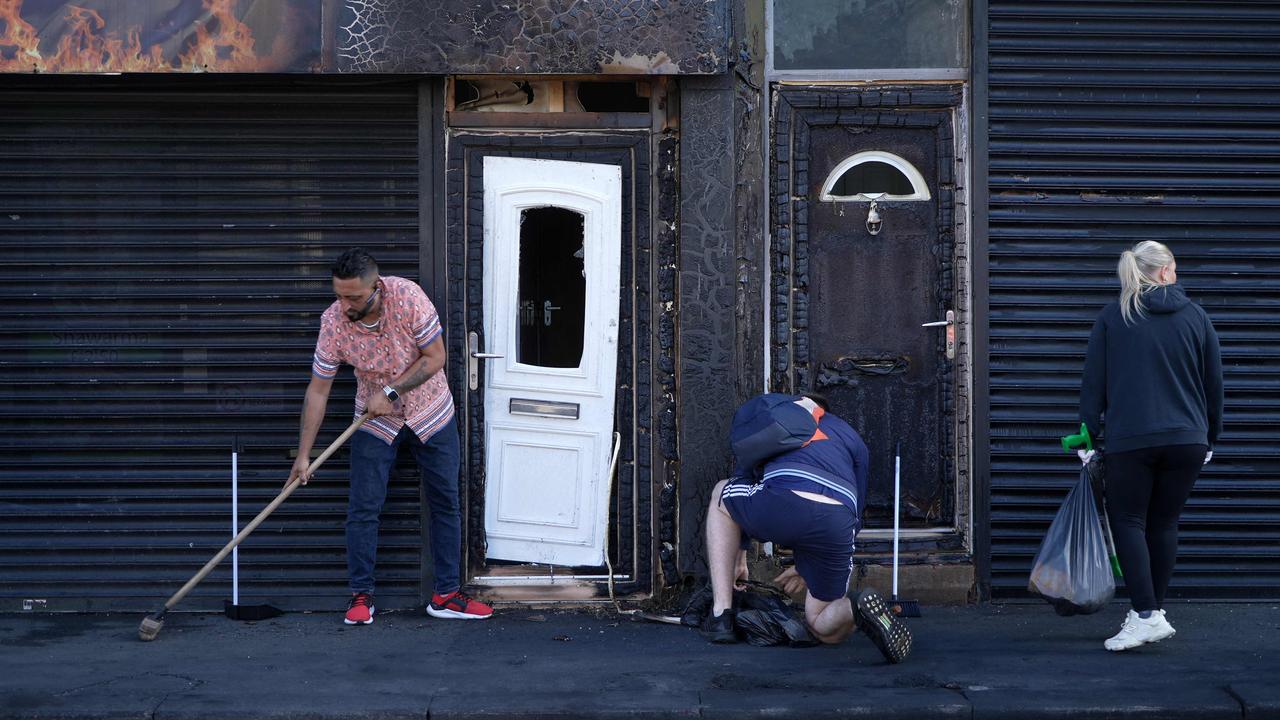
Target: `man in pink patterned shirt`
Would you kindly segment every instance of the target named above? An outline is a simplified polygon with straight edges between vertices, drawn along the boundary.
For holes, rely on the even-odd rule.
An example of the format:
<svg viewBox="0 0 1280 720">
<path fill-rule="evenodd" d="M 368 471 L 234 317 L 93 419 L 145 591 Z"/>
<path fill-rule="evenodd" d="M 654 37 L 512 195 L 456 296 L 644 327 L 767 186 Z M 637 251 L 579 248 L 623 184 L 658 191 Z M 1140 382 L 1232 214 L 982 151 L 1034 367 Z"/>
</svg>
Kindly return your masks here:
<svg viewBox="0 0 1280 720">
<path fill-rule="evenodd" d="M 341 255 L 331 268 L 336 301 L 324 312 L 302 413 L 299 449 L 289 480 L 300 477 L 305 485 L 310 455 L 339 365 L 353 365 L 357 382 L 355 417 L 367 412 L 372 416 L 351 439 L 351 465 L 346 537 L 348 570 L 351 598 L 344 622 L 350 625 L 371 625 L 374 613 L 373 592 L 379 518 L 386 496 L 389 475 L 401 443 L 407 445 L 417 461 L 430 510 L 430 534 L 434 568 L 435 593 L 426 611 L 435 618 L 484 619 L 492 614 L 491 608 L 460 591 L 459 437 L 454 418 L 454 405 L 443 370 L 446 358 L 441 322 L 433 305 L 418 284 L 400 277 L 379 275 L 376 260 L 362 248 L 355 248 Z"/>
</svg>

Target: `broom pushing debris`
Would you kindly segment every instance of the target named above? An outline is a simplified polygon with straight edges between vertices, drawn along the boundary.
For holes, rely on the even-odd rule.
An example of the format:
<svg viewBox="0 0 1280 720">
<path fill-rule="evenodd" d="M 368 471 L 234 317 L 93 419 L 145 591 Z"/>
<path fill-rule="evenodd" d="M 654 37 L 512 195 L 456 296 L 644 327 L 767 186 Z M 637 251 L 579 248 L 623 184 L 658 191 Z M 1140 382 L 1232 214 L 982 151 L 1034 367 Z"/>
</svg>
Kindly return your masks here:
<svg viewBox="0 0 1280 720">
<path fill-rule="evenodd" d="M 181 588 L 169 599 L 159 611 L 144 618 L 139 627 L 139 638 L 143 641 L 153 641 L 163 627 L 165 614 L 174 607 L 197 585 L 236 547 L 247 537 L 301 485 L 301 477 L 288 484 L 272 502 L 265 507 L 257 516 L 211 559 Z M 357 419 L 318 457 L 308 466 L 307 477 L 311 475 L 357 431 L 371 416 L 366 414 Z"/>
</svg>

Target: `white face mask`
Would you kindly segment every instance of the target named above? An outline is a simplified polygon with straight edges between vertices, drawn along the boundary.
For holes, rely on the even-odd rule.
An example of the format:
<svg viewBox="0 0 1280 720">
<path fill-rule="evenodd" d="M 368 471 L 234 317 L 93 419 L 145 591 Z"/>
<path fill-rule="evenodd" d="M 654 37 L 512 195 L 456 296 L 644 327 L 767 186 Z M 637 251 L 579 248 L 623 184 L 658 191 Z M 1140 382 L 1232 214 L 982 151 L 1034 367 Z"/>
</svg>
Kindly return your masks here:
<svg viewBox="0 0 1280 720">
<path fill-rule="evenodd" d="M 794 403 L 806 409 L 812 415 L 814 411 L 818 406 L 813 400 L 807 397 L 802 397 Z"/>
</svg>

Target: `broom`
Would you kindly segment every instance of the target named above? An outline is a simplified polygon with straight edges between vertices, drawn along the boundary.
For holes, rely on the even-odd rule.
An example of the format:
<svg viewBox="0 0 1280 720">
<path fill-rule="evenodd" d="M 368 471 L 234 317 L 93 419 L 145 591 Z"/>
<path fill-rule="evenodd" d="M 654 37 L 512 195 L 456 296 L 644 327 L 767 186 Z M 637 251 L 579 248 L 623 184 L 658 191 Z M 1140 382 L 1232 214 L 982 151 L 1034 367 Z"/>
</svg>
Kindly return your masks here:
<svg viewBox="0 0 1280 720">
<path fill-rule="evenodd" d="M 269 504 L 251 521 L 199 571 L 170 598 L 160 610 L 145 617 L 140 624 L 138 632 L 140 641 L 153 641 L 164 626 L 164 615 L 176 605 L 200 582 L 235 548 L 301 485 L 301 477 L 288 484 L 274 500 Z M 308 467 L 307 476 L 311 475 L 371 416 L 367 413 L 357 419 Z"/>
</svg>

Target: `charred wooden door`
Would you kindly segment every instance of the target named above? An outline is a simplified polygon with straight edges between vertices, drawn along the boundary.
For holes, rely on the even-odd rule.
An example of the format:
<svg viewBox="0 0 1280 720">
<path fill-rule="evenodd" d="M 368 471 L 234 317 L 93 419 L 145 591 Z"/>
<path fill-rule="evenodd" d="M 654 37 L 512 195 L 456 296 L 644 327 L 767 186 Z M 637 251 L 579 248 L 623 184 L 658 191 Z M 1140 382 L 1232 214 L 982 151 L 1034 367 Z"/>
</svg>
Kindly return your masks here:
<svg viewBox="0 0 1280 720">
<path fill-rule="evenodd" d="M 884 107 L 883 91 L 805 90 L 781 92 L 775 126 L 775 234 L 774 388 L 794 391 L 815 390 L 831 398 L 834 411 L 849 421 L 866 441 L 872 458 L 865 526 L 873 528 L 892 525 L 894 450 L 900 443 L 904 527 L 941 527 L 953 523 L 955 490 L 952 386 L 955 324 L 923 327 L 947 319 L 953 305 L 951 208 L 953 204 L 951 111 L 940 107 Z"/>
</svg>

